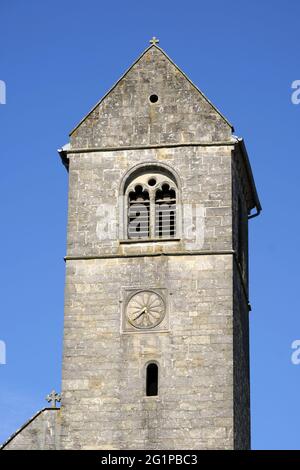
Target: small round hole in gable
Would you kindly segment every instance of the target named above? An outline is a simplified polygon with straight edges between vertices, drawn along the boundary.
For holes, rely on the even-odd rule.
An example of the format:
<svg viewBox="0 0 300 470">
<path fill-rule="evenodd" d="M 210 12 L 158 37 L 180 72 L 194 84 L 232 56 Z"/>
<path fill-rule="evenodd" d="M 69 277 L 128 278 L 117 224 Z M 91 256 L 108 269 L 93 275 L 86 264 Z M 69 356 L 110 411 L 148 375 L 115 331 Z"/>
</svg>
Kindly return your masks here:
<svg viewBox="0 0 300 470">
<path fill-rule="evenodd" d="M 152 94 L 149 98 L 150 102 L 152 103 L 156 103 L 158 100 L 158 96 L 156 94 Z"/>
</svg>

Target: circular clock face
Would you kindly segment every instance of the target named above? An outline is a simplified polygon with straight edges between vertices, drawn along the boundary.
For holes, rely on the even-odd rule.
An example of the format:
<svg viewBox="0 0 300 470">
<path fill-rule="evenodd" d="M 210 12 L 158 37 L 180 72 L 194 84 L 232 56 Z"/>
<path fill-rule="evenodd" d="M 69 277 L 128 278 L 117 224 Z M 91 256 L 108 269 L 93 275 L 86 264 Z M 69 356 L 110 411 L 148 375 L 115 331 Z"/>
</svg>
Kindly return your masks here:
<svg viewBox="0 0 300 470">
<path fill-rule="evenodd" d="M 131 297 L 127 305 L 127 319 L 134 327 L 143 329 L 144 328 L 151 328 L 157 326 L 163 319 L 165 315 L 165 304 L 163 298 L 157 293 L 153 291 L 143 291 L 135 294 Z"/>
</svg>

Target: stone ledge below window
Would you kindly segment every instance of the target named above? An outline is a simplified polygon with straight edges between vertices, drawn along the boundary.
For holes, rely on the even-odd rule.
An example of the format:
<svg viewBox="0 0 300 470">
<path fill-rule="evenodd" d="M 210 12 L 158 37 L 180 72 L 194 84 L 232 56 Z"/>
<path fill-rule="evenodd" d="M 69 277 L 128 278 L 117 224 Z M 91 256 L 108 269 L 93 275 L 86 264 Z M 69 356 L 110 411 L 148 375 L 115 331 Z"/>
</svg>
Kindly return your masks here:
<svg viewBox="0 0 300 470">
<path fill-rule="evenodd" d="M 119 243 L 122 244 L 128 244 L 147 243 L 156 243 L 175 242 L 179 242 L 182 240 L 179 238 L 154 238 L 152 239 L 149 238 L 145 239 L 133 239 L 119 240 Z"/>
</svg>

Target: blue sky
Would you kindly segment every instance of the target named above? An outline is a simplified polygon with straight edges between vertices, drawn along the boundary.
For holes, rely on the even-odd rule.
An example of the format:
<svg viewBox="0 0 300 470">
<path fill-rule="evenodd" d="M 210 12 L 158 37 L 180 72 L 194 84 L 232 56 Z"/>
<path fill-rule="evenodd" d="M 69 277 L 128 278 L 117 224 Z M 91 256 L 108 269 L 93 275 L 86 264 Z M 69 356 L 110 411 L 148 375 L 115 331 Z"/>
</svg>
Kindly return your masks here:
<svg viewBox="0 0 300 470">
<path fill-rule="evenodd" d="M 300 449 L 300 367 L 291 363 L 291 342 L 300 338 L 299 293 L 299 135 L 300 107 L 291 103 L 291 83 L 300 78 L 299 31 L 300 3 L 296 0 L 282 1 L 260 0 L 222 0 L 204 1 L 198 0 L 150 2 L 131 0 L 99 1 L 93 0 L 77 1 L 63 0 L 41 1 L 2 0 L 0 8 L 0 80 L 6 81 L 7 103 L 0 106 L 1 195 L 0 199 L 2 252 L 0 273 L 1 303 L 0 339 L 7 343 L 7 365 L 0 365 L 0 442 L 45 404 L 44 397 L 53 388 L 60 390 L 61 357 L 63 324 L 64 266 L 67 200 L 67 174 L 55 150 L 68 141 L 68 133 L 148 45 L 149 40 L 154 34 L 160 38 L 160 45 L 167 53 L 235 126 L 235 133 L 245 138 L 263 209 L 262 215 L 250 222 L 251 301 L 253 310 L 250 315 L 251 331 L 252 446 L 256 449 Z"/>
</svg>

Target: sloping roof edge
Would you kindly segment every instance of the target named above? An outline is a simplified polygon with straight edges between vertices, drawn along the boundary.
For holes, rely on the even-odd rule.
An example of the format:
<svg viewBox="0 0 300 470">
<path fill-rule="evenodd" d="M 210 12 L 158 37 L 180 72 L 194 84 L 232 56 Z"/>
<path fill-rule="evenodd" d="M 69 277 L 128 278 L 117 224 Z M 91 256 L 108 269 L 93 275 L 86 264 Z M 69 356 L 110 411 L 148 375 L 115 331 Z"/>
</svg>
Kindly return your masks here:
<svg viewBox="0 0 300 470">
<path fill-rule="evenodd" d="M 154 44 L 152 44 L 143 51 L 143 52 L 133 63 L 117 81 L 108 91 L 93 107 L 80 121 L 71 131 L 69 134 L 70 137 L 96 108 L 100 103 L 104 101 L 109 94 L 114 90 L 119 83 L 129 72 L 139 61 L 150 49 L 154 47 L 158 49 L 169 61 L 188 81 L 212 107 L 220 116 L 231 128 L 234 132 L 234 127 L 227 119 L 218 109 L 204 94 L 174 62 L 166 53 L 163 49 Z"/>
<path fill-rule="evenodd" d="M 45 407 L 40 410 L 33 416 L 27 421 L 26 421 L 24 425 L 23 425 L 15 432 L 1 445 L 0 446 L 0 450 L 3 450 L 6 445 L 7 445 L 20 433 L 28 426 L 40 415 L 45 411 L 50 410 L 60 410 L 60 408 L 53 408 Z"/>
</svg>

